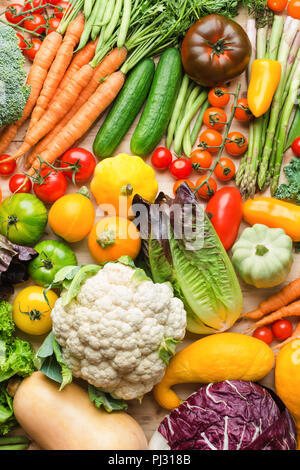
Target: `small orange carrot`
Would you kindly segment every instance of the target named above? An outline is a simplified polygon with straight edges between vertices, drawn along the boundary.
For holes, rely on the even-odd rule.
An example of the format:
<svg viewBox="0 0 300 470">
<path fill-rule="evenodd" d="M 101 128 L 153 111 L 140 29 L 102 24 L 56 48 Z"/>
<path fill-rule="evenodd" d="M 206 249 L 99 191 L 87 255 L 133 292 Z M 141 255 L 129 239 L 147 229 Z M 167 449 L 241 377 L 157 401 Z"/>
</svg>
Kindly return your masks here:
<svg viewBox="0 0 300 470">
<path fill-rule="evenodd" d="M 294 301 L 300 297 L 300 277 L 290 283 L 278 292 L 265 301 L 264 301 L 259 304 L 259 308 L 243 315 L 243 317 L 253 319 L 255 320 L 263 317 L 267 314 L 277 310 L 282 307 Z"/>
<path fill-rule="evenodd" d="M 29 72 L 26 83 L 31 87 L 31 91 L 23 112 L 23 115 L 20 120 L 6 128 L 2 134 L 0 140 L 0 154 L 2 154 L 16 135 L 19 128 L 26 120 L 31 113 L 35 105 L 50 67 L 62 42 L 62 35 L 54 31 L 45 37 L 42 43 L 41 47 L 37 53 Z"/>
<path fill-rule="evenodd" d="M 75 47 L 79 41 L 84 27 L 84 16 L 80 13 L 70 24 L 68 27 L 62 43 L 51 66 L 36 104 L 32 114 L 29 129 L 35 124 L 37 123 L 47 108 L 56 91 L 58 86 L 64 75 L 72 59 L 73 52 Z"/>
<path fill-rule="evenodd" d="M 117 96 L 123 85 L 125 80 L 125 76 L 122 72 L 118 71 L 109 76 L 100 84 L 95 92 L 83 106 L 78 111 L 68 123 L 56 137 L 51 147 L 42 152 L 40 156 L 46 162 L 51 164 L 75 143 L 79 139 L 80 139 L 92 125 L 102 112 L 104 112 Z M 36 159 L 28 174 L 31 175 L 34 173 L 34 169 L 39 167 L 39 161 Z"/>
<path fill-rule="evenodd" d="M 110 52 L 94 70 L 93 76 L 88 85 L 82 91 L 76 102 L 71 109 L 65 116 L 53 129 L 47 136 L 37 144 L 35 148 L 28 157 L 26 163 L 27 170 L 33 163 L 38 155 L 40 154 L 46 149 L 51 146 L 56 137 L 78 111 L 88 100 L 97 89 L 101 80 L 119 69 L 125 60 L 127 55 L 127 51 L 124 47 L 120 49 L 116 48 Z"/>
<path fill-rule="evenodd" d="M 280 343 L 279 343 L 271 349 L 280 349 L 290 342 L 291 341 L 292 341 L 295 339 L 299 339 L 300 337 L 300 322 L 299 322 L 294 331 L 292 335 L 284 341 Z"/>
<path fill-rule="evenodd" d="M 269 315 L 256 322 L 251 329 L 252 330 L 258 327 L 271 324 L 278 320 L 282 318 L 293 316 L 299 316 L 300 314 L 300 300 L 299 300 L 287 305 L 282 307 L 275 311 Z"/>
</svg>

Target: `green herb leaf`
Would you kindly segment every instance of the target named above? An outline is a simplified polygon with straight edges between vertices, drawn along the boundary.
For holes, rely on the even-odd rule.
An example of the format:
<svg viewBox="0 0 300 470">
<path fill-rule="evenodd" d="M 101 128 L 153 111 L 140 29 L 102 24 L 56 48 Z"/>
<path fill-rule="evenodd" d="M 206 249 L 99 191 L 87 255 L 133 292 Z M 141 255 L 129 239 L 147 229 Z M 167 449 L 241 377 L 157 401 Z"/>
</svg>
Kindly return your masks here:
<svg viewBox="0 0 300 470">
<path fill-rule="evenodd" d="M 102 405 L 106 412 L 110 413 L 113 411 L 118 411 L 129 408 L 128 406 L 122 399 L 118 399 L 114 398 L 108 393 L 106 393 L 97 388 L 90 384 L 88 386 L 88 391 L 90 400 L 97 408 L 101 408 Z"/>
</svg>

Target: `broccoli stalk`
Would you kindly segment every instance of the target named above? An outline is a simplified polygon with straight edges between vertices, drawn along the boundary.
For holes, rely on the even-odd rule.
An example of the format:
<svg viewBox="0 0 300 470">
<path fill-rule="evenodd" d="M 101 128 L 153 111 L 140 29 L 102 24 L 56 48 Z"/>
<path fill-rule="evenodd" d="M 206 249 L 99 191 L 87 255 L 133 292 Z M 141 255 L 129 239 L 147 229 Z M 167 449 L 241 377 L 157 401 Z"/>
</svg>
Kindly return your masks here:
<svg viewBox="0 0 300 470">
<path fill-rule="evenodd" d="M 13 123 L 19 120 L 23 116 L 23 111 L 30 94 L 30 87 L 25 85 L 25 81 L 26 75 L 23 67 L 25 60 L 18 45 L 18 40 L 15 31 L 9 26 L 0 24 L 0 129 L 5 126 Z"/>
</svg>

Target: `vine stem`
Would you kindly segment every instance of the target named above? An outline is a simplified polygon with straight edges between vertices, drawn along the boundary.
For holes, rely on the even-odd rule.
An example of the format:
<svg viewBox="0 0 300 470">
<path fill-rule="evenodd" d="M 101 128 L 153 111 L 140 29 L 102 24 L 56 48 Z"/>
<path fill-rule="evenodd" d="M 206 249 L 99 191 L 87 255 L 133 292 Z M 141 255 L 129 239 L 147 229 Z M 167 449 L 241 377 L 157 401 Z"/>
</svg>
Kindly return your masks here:
<svg viewBox="0 0 300 470">
<path fill-rule="evenodd" d="M 209 179 L 213 173 L 219 162 L 223 152 L 225 144 L 227 140 L 228 135 L 233 119 L 237 106 L 237 102 L 240 91 L 241 85 L 242 84 L 238 83 L 237 86 L 236 90 L 234 94 L 234 102 L 231 113 L 230 117 L 226 124 L 226 128 L 222 143 L 219 148 L 219 151 L 216 159 L 214 164 L 210 170 L 209 168 L 209 173 L 205 180 L 198 186 L 197 187 L 192 189 L 193 192 L 196 193 L 206 184 L 209 187 L 208 183 Z"/>
</svg>

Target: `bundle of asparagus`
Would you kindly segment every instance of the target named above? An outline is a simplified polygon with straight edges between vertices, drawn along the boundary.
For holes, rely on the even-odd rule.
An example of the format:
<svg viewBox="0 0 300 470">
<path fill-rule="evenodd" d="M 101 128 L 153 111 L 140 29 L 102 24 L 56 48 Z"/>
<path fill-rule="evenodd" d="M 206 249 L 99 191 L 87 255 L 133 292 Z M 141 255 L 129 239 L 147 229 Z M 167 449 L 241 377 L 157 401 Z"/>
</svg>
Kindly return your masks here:
<svg viewBox="0 0 300 470">
<path fill-rule="evenodd" d="M 258 26 L 251 17 L 248 21 L 247 30 L 249 38 L 252 44 L 252 60 L 265 58 L 279 61 L 281 65 L 281 78 L 273 99 L 270 109 L 262 116 L 251 121 L 249 129 L 249 144 L 247 153 L 242 160 L 236 176 L 236 183 L 245 197 L 254 197 L 257 185 L 262 192 L 271 184 L 271 194 L 274 195 L 278 186 L 282 162 L 289 125 L 297 99 L 300 82 L 300 42 L 299 21 L 289 17 L 284 20 L 284 16 L 274 15 L 271 27 L 267 24 Z"/>
</svg>

